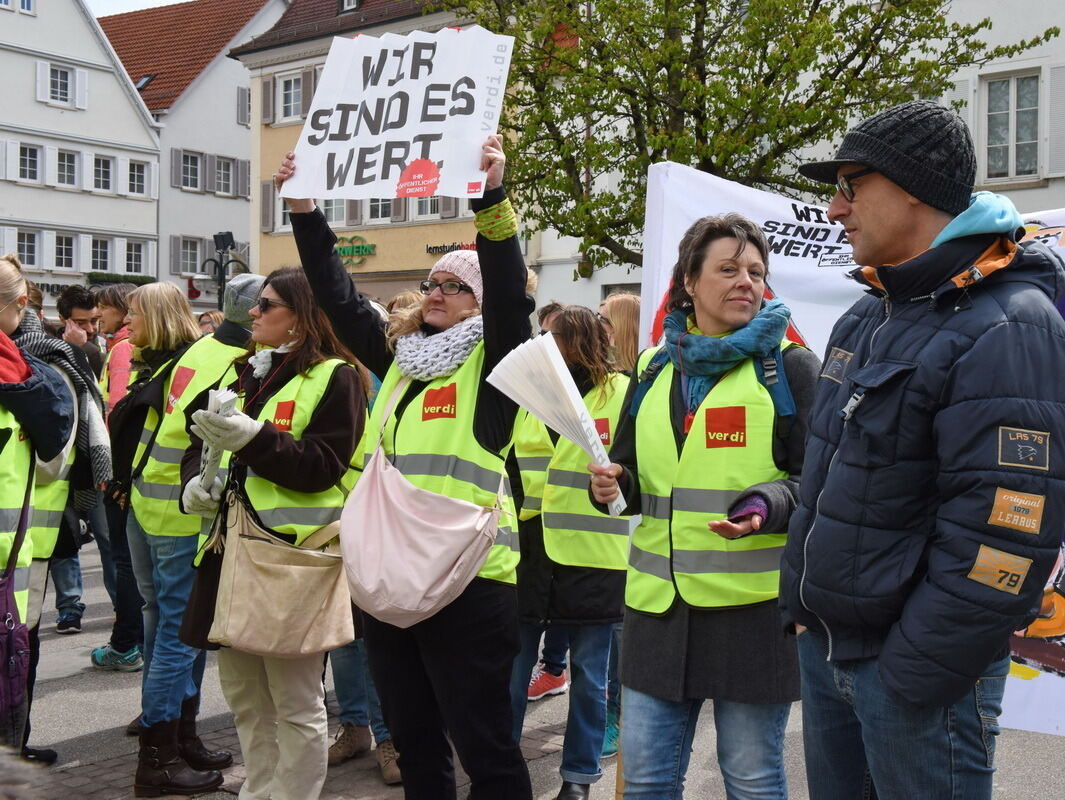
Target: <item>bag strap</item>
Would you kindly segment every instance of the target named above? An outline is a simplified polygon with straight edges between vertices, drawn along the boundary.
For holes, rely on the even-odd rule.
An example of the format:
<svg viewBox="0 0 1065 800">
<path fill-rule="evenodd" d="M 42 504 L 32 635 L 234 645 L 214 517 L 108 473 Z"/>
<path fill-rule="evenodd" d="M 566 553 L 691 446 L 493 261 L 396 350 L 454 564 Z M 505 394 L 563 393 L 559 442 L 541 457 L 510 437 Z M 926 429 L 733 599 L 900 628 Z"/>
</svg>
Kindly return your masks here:
<svg viewBox="0 0 1065 800">
<path fill-rule="evenodd" d="M 314 550 L 318 550 L 340 535 L 339 521 L 326 525 L 308 536 L 303 542 L 296 546 L 303 549 Z"/>
<path fill-rule="evenodd" d="M 31 493 L 34 481 L 35 463 L 35 456 L 31 454 L 29 472 L 26 491 L 18 523 L 17 530 L 3 575 L 4 581 L 8 580 L 16 568 L 19 552 L 24 541 L 26 532 L 29 526 Z"/>
<path fill-rule="evenodd" d="M 376 442 L 372 450 L 368 451 L 372 454 L 380 447 L 383 440 L 385 425 L 386 427 L 388 421 L 399 400 L 411 382 L 411 376 L 402 376 L 389 398 L 382 417 L 382 422 L 378 433 Z"/>
</svg>

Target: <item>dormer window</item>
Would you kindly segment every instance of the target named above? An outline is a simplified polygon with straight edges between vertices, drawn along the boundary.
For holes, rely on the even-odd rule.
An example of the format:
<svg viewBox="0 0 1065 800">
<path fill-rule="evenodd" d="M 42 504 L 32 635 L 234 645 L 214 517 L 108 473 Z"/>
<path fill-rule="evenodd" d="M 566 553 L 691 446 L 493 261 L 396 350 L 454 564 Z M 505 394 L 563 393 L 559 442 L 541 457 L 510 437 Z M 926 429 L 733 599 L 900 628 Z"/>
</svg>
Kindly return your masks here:
<svg viewBox="0 0 1065 800">
<path fill-rule="evenodd" d="M 338 0 L 338 13 L 342 13 L 355 10 L 358 8 L 358 0 Z"/>
</svg>

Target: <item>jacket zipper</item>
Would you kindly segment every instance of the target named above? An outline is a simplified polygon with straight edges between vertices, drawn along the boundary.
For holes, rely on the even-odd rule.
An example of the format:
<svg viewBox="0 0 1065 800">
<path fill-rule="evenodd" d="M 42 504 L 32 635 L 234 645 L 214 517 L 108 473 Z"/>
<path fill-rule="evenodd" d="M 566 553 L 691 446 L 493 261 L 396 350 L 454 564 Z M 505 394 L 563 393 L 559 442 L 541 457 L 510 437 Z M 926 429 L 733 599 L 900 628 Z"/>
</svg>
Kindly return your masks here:
<svg viewBox="0 0 1065 800">
<path fill-rule="evenodd" d="M 799 593 L 800 601 L 807 611 L 817 618 L 825 630 L 828 641 L 828 647 L 826 661 L 832 661 L 833 643 L 831 631 L 826 622 L 810 609 L 806 602 L 804 592 L 807 565 L 808 561 L 807 556 L 809 543 L 816 526 L 816 521 L 820 512 L 820 503 L 825 490 L 823 485 L 815 503 L 814 516 L 804 541 L 803 550 L 803 567 L 800 579 Z M 854 392 L 848 400 L 843 409 L 839 412 L 844 421 L 838 442 L 842 443 L 849 421 L 865 397 L 864 390 L 860 389 Z M 870 338 L 869 356 L 862 366 L 868 363 L 873 351 L 873 346 L 877 335 L 890 319 L 892 307 L 890 299 L 884 296 L 885 318 L 873 332 Z M 839 452 L 838 444 L 826 471 L 826 478 L 831 471 Z"/>
</svg>

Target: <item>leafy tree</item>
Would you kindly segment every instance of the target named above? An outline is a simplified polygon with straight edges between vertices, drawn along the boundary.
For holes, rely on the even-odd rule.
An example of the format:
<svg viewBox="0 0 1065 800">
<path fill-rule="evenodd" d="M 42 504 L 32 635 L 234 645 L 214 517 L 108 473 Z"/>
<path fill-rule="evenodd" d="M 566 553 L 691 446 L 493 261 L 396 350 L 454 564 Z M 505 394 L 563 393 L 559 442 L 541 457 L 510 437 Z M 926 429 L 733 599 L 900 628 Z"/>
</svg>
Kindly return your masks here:
<svg viewBox="0 0 1065 800">
<path fill-rule="evenodd" d="M 1010 45 L 990 46 L 981 37 L 992 27 L 989 18 L 972 25 L 948 21 L 948 0 L 598 0 L 437 0 L 434 8 L 448 8 L 490 30 L 516 37 L 502 127 L 513 138 L 507 179 L 531 229 L 551 228 L 582 240 L 583 272 L 610 262 L 640 264 L 646 174 L 649 165 L 669 159 L 727 179 L 793 196 L 824 191 L 795 172 L 804 150 L 824 141 L 838 141 L 855 120 L 914 97 L 940 97 L 953 86 L 951 76 L 961 69 L 1016 55 L 1059 34 L 1057 27 Z"/>
</svg>

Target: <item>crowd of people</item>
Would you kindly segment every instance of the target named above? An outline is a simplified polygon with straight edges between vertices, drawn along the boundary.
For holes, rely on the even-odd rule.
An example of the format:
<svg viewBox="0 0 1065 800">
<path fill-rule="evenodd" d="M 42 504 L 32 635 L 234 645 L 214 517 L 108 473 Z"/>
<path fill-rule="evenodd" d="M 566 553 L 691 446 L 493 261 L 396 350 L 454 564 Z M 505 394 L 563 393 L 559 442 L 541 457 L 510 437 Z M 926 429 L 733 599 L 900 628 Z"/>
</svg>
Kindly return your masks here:
<svg viewBox="0 0 1065 800">
<path fill-rule="evenodd" d="M 615 293 L 595 309 L 552 302 L 535 309 L 514 211 L 504 189 L 502 139 L 491 135 L 483 146 L 484 197 L 473 201 L 478 248 L 445 254 L 417 288 L 382 305 L 360 292 L 335 251 L 336 238 L 313 199 L 286 198 L 301 265 L 229 280 L 222 311 L 194 316 L 181 290 L 167 283 L 68 289 L 59 299 L 60 327 L 50 326 L 14 255 L 0 258 L 0 543 L 11 677 L 0 700 L 2 742 L 34 762 L 53 763 L 56 752 L 28 746 L 45 586 L 51 572 L 60 634 L 80 631 L 79 545 L 97 539 L 115 619 L 109 642 L 90 653 L 94 668 L 142 672 L 141 708 L 126 730 L 140 739 L 133 795 L 197 794 L 217 788 L 233 754 L 209 750 L 195 732 L 207 650 L 217 650 L 219 682 L 234 718 L 246 771 L 241 800 L 314 800 L 330 766 L 375 749 L 381 777 L 415 800 L 456 798 L 453 747 L 470 779 L 470 800 L 532 800 L 532 786 L 519 745 L 528 701 L 569 691 L 558 800 L 588 798 L 606 759 L 621 751 L 625 798 L 681 798 L 701 708 L 712 701 L 719 767 L 728 798 L 787 798 L 783 742 L 792 702 L 801 699 L 808 783 L 813 799 L 990 797 L 997 721 L 1009 661 L 1008 636 L 1035 617 L 1065 521 L 1065 399 L 1046 375 L 1065 374 L 1065 268 L 1046 246 L 1019 242 L 1020 217 L 1006 198 L 973 191 L 975 160 L 970 135 L 956 114 L 925 100 L 873 115 L 847 134 L 835 158 L 802 166 L 803 175 L 837 189 L 827 215 L 845 229 L 866 295 L 837 322 L 823 361 L 796 339 L 786 303 L 767 294 L 771 256 L 759 224 L 733 213 L 698 219 L 680 241 L 658 346 L 638 351 L 639 296 Z M 242 599 L 255 625 L 270 629 L 288 595 L 266 569 L 256 598 L 230 597 L 227 570 L 249 523 L 281 550 L 335 553 L 337 541 L 361 540 L 344 507 L 369 484 L 382 457 L 404 480 L 406 490 L 439 501 L 417 524 L 444 527 L 449 499 L 491 512 L 495 533 L 467 579 L 428 613 L 405 621 L 356 607 L 338 648 L 307 652 L 230 644 L 221 631 Z M 611 460 L 602 467 L 485 380 L 501 359 L 532 336 L 534 315 L 541 335 L 553 336 Z M 341 714 L 336 739 L 328 740 L 324 679 L 328 657 Z M 274 177 L 281 196 L 298 165 L 290 152 Z M 233 391 L 234 409 L 219 408 L 220 388 Z M 221 452 L 216 478 L 202 467 Z M 1008 512 L 1022 496 L 1027 518 Z"/>
</svg>

